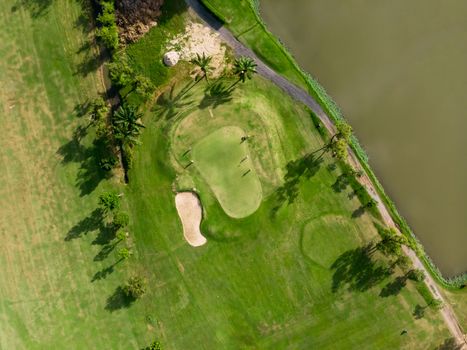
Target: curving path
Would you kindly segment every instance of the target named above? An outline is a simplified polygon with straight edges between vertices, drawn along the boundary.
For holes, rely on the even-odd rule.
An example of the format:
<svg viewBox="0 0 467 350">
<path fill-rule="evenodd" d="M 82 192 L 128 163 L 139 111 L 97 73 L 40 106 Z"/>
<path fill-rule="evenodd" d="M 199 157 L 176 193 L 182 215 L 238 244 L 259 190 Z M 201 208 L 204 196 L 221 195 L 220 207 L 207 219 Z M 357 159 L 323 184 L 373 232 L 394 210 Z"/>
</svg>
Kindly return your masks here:
<svg viewBox="0 0 467 350">
<path fill-rule="evenodd" d="M 272 82 L 293 98 L 309 107 L 320 119 L 323 124 L 331 133 L 335 133 L 335 126 L 331 120 L 314 98 L 305 91 L 292 83 L 269 67 L 249 48 L 237 40 L 229 30 L 216 18 L 197 0 L 185 0 L 189 7 L 210 27 L 218 33 L 224 42 L 231 46 L 237 55 L 248 56 L 254 59 L 257 65 L 257 70 L 258 74 Z M 467 339 L 463 332 L 451 307 L 440 292 L 437 285 L 423 264 L 413 250 L 403 246 L 405 253 L 411 260 L 415 267 L 424 271 L 426 276 L 425 281 L 435 298 L 442 300 L 445 306 L 440 311 L 453 337 L 455 337 L 459 343 L 463 345 L 461 349 L 467 350 Z M 373 184 L 365 172 L 364 175 L 360 178 L 360 182 L 365 186 L 370 194 L 375 200 L 384 220 L 389 227 L 397 228 L 385 205 L 377 193 Z M 363 170 L 362 166 L 353 151 L 349 148 L 350 163 L 358 170 Z"/>
</svg>

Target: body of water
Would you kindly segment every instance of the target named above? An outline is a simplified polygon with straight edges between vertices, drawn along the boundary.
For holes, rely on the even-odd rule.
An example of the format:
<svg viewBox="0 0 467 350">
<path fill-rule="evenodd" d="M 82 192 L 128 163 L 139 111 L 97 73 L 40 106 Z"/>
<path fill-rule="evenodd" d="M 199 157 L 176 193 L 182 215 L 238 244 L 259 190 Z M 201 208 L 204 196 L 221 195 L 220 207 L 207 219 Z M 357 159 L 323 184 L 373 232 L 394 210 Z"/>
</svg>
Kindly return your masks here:
<svg viewBox="0 0 467 350">
<path fill-rule="evenodd" d="M 261 0 L 261 13 L 270 30 L 284 42 L 302 67 L 318 79 L 341 108 L 370 157 L 370 163 L 386 190 L 423 244 L 426 250 L 445 276 L 449 277 L 467 270 L 467 113 L 467 1 L 461 0 L 347 0 Z"/>
</svg>

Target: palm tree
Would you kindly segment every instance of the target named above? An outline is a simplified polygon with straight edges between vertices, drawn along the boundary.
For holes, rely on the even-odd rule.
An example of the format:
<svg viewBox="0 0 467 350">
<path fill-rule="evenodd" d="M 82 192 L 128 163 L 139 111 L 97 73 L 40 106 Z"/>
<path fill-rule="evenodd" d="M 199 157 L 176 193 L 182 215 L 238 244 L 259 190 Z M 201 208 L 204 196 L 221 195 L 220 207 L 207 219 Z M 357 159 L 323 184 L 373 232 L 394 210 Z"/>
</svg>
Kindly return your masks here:
<svg viewBox="0 0 467 350">
<path fill-rule="evenodd" d="M 241 57 L 236 59 L 235 60 L 233 69 L 233 73 L 238 76 L 238 80 L 229 88 L 232 88 L 241 81 L 242 82 L 244 83 L 247 79 L 252 79 L 253 74 L 255 74 L 257 65 L 252 58 L 244 56 Z"/>
<path fill-rule="evenodd" d="M 204 78 L 208 83 L 208 73 L 209 73 L 214 69 L 211 65 L 212 56 L 206 56 L 204 51 L 202 55 L 196 54 L 196 58 L 193 58 L 190 62 L 198 67 L 202 73 L 202 76 L 198 78 L 198 75 L 195 79 L 196 83 Z"/>
<path fill-rule="evenodd" d="M 145 127 L 139 121 L 142 116 L 142 114 L 138 112 L 136 108 L 130 105 L 125 104 L 120 107 L 113 115 L 113 124 L 114 134 L 115 138 L 121 142 L 122 146 L 127 145 L 131 147 L 138 143 L 137 139 L 140 134 L 141 130 L 140 129 Z"/>
</svg>

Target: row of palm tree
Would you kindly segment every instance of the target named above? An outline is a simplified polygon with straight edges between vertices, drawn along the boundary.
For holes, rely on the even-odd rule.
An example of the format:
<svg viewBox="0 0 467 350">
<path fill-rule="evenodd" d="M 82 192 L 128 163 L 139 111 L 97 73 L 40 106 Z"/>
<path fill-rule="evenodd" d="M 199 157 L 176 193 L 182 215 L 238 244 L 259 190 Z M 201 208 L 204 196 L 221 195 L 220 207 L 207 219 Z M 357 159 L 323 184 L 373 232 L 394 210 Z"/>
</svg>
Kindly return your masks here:
<svg viewBox="0 0 467 350">
<path fill-rule="evenodd" d="M 238 79 L 235 83 L 230 86 L 230 90 L 231 89 L 240 82 L 244 82 L 247 80 L 252 79 L 253 75 L 258 72 L 256 70 L 257 65 L 253 59 L 249 57 L 243 56 L 235 59 L 233 68 L 232 73 L 238 77 Z M 199 82 L 204 79 L 209 83 L 209 74 L 212 72 L 213 68 L 211 64 L 212 58 L 211 56 L 206 56 L 204 52 L 202 55 L 198 54 L 190 62 L 199 68 L 200 74 L 195 77 L 195 85 Z"/>
</svg>

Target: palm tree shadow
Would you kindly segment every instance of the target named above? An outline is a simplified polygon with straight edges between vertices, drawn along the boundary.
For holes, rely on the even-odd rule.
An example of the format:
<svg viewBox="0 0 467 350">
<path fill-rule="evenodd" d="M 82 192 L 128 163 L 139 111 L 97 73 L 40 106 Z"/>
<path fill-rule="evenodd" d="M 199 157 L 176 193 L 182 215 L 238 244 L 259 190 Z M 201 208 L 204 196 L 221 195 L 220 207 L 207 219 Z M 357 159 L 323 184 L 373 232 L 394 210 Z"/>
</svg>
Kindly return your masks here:
<svg viewBox="0 0 467 350">
<path fill-rule="evenodd" d="M 310 179 L 317 173 L 323 161 L 322 157 L 317 157 L 312 152 L 296 160 L 288 162 L 286 166 L 286 172 L 283 185 L 275 191 L 275 205 L 272 210 L 273 217 L 281 207 L 287 202 L 288 205 L 294 203 L 299 193 L 299 185 L 301 181 Z"/>
<path fill-rule="evenodd" d="M 162 117 L 168 120 L 172 119 L 179 115 L 182 111 L 190 107 L 195 102 L 189 98 L 193 97 L 189 92 L 190 83 L 184 87 L 179 93 L 175 95 L 175 84 L 171 86 L 169 90 L 159 96 L 157 100 L 157 104 L 154 110 L 159 113 Z"/>
<path fill-rule="evenodd" d="M 76 181 L 77 185 L 80 190 L 80 195 L 83 196 L 92 193 L 102 180 L 110 177 L 111 176 L 110 172 L 103 170 L 99 163 L 99 159 L 103 159 L 109 155 L 109 141 L 103 137 L 94 139 L 91 146 L 84 146 L 81 141 L 87 134 L 87 127 L 79 126 L 74 132 L 71 140 L 59 147 L 57 154 L 62 157 L 61 164 L 74 163 L 81 163 L 77 173 Z"/>
<path fill-rule="evenodd" d="M 105 309 L 110 312 L 113 312 L 118 310 L 121 309 L 130 307 L 131 305 L 135 300 L 135 299 L 128 296 L 124 293 L 123 289 L 121 286 L 117 287 L 113 294 L 108 297 L 106 301 L 106 304 Z"/>
<path fill-rule="evenodd" d="M 223 104 L 227 103 L 231 101 L 233 97 L 232 96 L 233 90 L 228 88 L 222 81 L 216 81 L 206 89 L 204 96 L 199 105 L 199 108 L 204 109 L 208 107 L 215 108 Z"/>
<path fill-rule="evenodd" d="M 332 290 L 335 294 L 341 287 L 347 286 L 348 290 L 363 292 L 371 288 L 383 280 L 391 274 L 390 268 L 384 264 L 374 261 L 371 255 L 372 245 L 368 244 L 367 246 L 361 247 L 347 251 L 340 255 L 332 265 L 331 269 L 335 270 L 333 275 Z"/>
<path fill-rule="evenodd" d="M 64 240 L 68 241 L 79 238 L 84 234 L 84 235 L 90 232 L 97 230 L 102 227 L 103 218 L 103 214 L 100 208 L 93 210 L 90 215 L 80 221 L 76 224 L 68 231 L 67 235 Z"/>
</svg>

